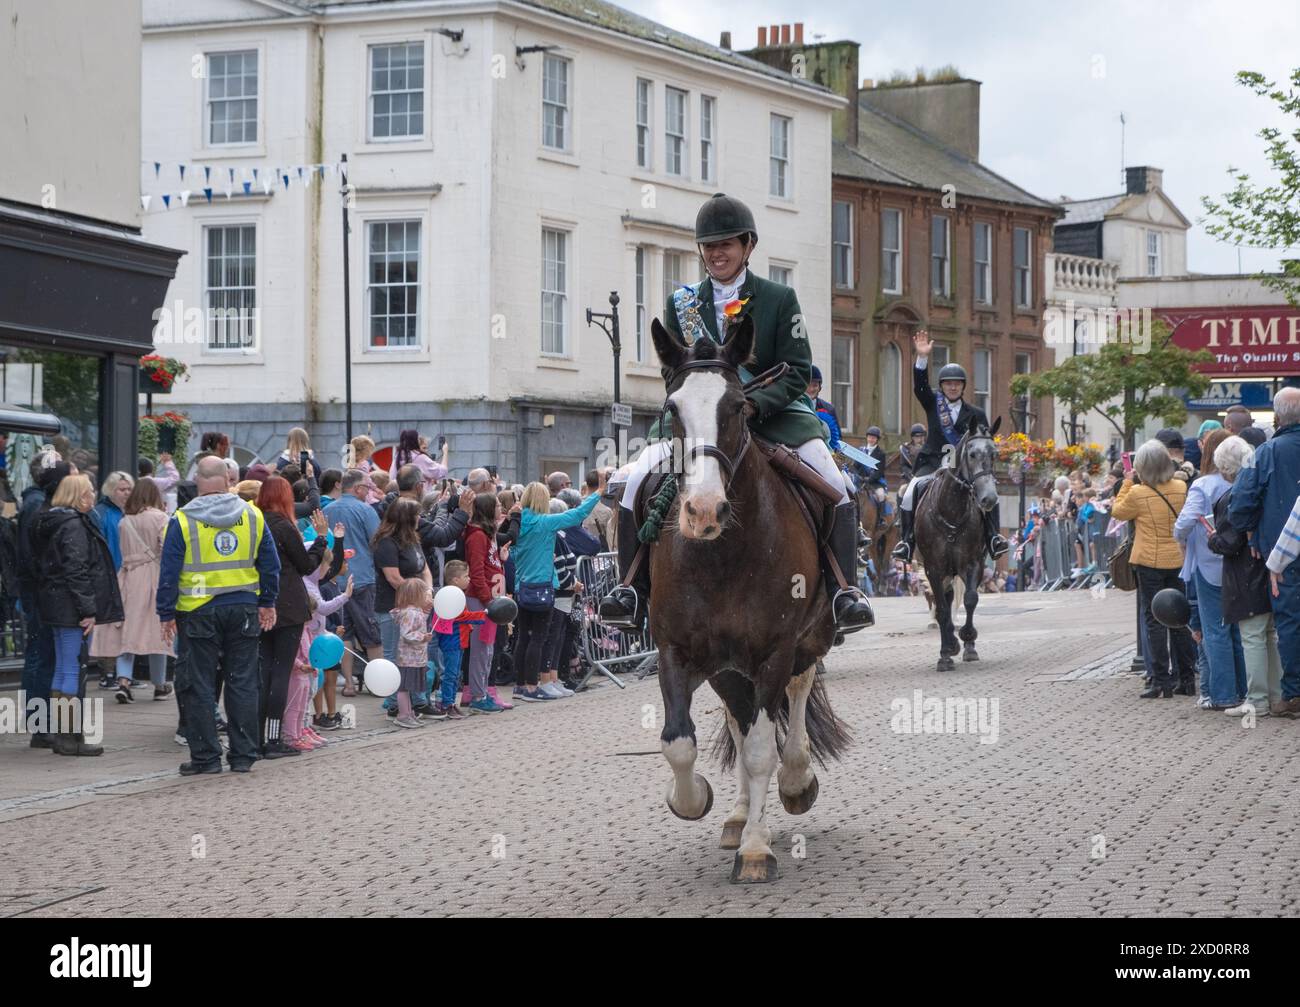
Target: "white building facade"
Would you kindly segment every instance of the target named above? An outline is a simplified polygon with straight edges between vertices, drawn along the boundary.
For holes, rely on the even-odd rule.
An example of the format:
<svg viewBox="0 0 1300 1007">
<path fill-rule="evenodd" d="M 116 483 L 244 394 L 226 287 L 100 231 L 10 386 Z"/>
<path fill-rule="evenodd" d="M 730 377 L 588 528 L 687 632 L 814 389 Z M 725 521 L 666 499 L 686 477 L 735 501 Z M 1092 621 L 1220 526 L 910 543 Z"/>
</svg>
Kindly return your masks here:
<svg viewBox="0 0 1300 1007">
<path fill-rule="evenodd" d="M 525 481 L 559 467 L 579 476 L 609 432 L 614 370 L 610 343 L 584 312 L 610 312 L 609 292 L 618 291 L 622 349 L 621 398 L 638 409 L 633 432 L 645 428 L 663 393 L 648 329 L 672 286 L 702 276 L 692 240 L 695 211 L 715 190 L 737 195 L 754 209 L 760 235 L 755 270 L 787 269 L 807 315 L 815 360 L 829 359 L 830 115 L 840 100 L 816 86 L 600 3 L 522 2 L 283 3 L 260 0 L 145 0 L 141 193 L 152 194 L 144 233 L 189 251 L 171 289 L 171 342 L 159 347 L 192 367 L 168 403 L 191 414 L 196 430 L 223 429 L 242 459 L 275 455 L 289 426 L 306 426 L 323 460 L 332 464 L 344 439 L 345 376 L 342 205 L 348 201 L 353 430 L 390 445 L 406 426 L 449 438 L 453 471 L 495 462 L 503 477 Z M 202 334 L 179 325 L 175 307 L 202 311 Z M 345 198 L 337 165 L 345 154 L 350 188 Z"/>
</svg>

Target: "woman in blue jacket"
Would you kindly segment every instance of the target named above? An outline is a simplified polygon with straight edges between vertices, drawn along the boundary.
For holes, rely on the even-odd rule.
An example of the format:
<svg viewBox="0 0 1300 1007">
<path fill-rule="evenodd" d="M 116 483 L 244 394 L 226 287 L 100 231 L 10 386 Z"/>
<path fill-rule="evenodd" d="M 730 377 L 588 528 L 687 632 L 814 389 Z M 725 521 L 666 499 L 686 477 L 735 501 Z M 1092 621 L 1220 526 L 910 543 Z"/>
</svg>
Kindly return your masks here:
<svg viewBox="0 0 1300 1007">
<path fill-rule="evenodd" d="M 515 569 L 515 595 L 519 610 L 515 651 L 516 682 L 514 696 L 521 701 L 532 702 L 559 698 L 539 689 L 539 677 L 544 660 L 548 628 L 554 606 L 554 593 L 559 584 L 555 566 L 555 538 L 558 531 L 580 525 L 595 507 L 605 489 L 606 477 L 602 470 L 599 487 L 577 507 L 562 513 L 550 514 L 550 493 L 545 483 L 533 482 L 525 490 L 518 507 L 520 514 L 519 536 L 510 553 Z"/>
</svg>

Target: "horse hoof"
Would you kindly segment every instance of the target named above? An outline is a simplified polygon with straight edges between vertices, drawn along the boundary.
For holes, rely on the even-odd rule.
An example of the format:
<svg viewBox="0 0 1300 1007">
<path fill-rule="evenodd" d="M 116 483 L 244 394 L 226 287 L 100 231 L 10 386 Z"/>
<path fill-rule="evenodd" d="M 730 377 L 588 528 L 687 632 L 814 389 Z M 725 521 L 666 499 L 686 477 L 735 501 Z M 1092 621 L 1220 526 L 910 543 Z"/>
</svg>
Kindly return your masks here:
<svg viewBox="0 0 1300 1007">
<path fill-rule="evenodd" d="M 734 858 L 733 869 L 730 880 L 733 884 L 771 883 L 779 878 L 778 861 L 772 853 L 743 854 L 738 852 Z"/>
<path fill-rule="evenodd" d="M 688 821 L 700 820 L 707 815 L 713 806 L 713 792 L 707 779 L 698 774 L 695 774 L 696 785 L 705 788 L 706 798 L 703 810 L 697 815 L 689 816 L 679 813 L 672 805 L 671 799 L 667 802 L 671 812 L 680 819 Z"/>
<path fill-rule="evenodd" d="M 740 848 L 745 821 L 724 823 L 720 844 L 720 849 L 735 850 Z"/>
<path fill-rule="evenodd" d="M 937 664 L 937 671 L 942 673 L 943 672 L 951 671 L 955 668 L 955 664 L 950 657 L 941 657 Z"/>
<path fill-rule="evenodd" d="M 977 661 L 980 659 L 978 653 L 973 648 L 965 650 L 963 657 L 963 661 L 970 662 Z"/>
<path fill-rule="evenodd" d="M 780 792 L 781 802 L 787 813 L 794 815 L 804 814 L 812 808 L 818 796 L 819 790 L 818 778 L 814 775 L 810 783 L 800 794 L 790 795 Z"/>
</svg>

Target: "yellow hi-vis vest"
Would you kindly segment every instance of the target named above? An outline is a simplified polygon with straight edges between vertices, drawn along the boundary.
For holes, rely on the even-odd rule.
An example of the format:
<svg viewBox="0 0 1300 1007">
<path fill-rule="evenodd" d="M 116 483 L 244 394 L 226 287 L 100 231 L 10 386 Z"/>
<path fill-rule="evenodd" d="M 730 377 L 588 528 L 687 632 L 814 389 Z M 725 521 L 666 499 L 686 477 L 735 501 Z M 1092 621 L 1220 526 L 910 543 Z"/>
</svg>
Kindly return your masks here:
<svg viewBox="0 0 1300 1007">
<path fill-rule="evenodd" d="M 264 515 L 253 505 L 245 503 L 245 512 L 234 525 L 228 528 L 219 528 L 202 523 L 181 509 L 176 514 L 185 547 L 185 557 L 179 579 L 179 596 L 176 608 L 180 612 L 194 611 L 217 595 L 241 591 L 258 592 L 260 577 L 256 565 L 257 549 L 262 537 L 265 520 Z"/>
</svg>

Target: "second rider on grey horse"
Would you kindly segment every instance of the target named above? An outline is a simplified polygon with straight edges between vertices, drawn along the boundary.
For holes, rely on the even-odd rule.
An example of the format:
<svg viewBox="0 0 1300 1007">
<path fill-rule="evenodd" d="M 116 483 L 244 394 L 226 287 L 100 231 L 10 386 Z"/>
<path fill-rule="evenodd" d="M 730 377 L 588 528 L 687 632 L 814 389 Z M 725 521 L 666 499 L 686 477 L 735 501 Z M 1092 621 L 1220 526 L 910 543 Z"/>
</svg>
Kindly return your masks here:
<svg viewBox="0 0 1300 1007">
<path fill-rule="evenodd" d="M 941 395 L 936 396 L 929 382 L 928 359 L 933 344 L 926 330 L 920 329 L 913 338 L 916 355 L 914 370 L 914 394 L 927 413 L 929 435 L 914 464 L 915 477 L 909 483 L 900 505 L 900 540 L 892 554 L 894 558 L 911 563 L 914 550 L 913 519 L 915 504 L 919 494 L 945 462 L 945 453 L 951 447 L 950 457 L 954 456 L 957 445 L 968 431 L 989 428 L 989 421 L 983 410 L 962 400 L 968 377 L 960 365 L 950 363 L 941 368 L 938 375 Z M 1000 533 L 999 506 L 995 506 L 984 515 L 986 542 L 990 555 L 995 559 L 1008 551 L 1009 543 Z"/>
</svg>

